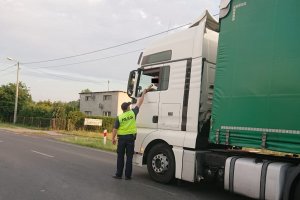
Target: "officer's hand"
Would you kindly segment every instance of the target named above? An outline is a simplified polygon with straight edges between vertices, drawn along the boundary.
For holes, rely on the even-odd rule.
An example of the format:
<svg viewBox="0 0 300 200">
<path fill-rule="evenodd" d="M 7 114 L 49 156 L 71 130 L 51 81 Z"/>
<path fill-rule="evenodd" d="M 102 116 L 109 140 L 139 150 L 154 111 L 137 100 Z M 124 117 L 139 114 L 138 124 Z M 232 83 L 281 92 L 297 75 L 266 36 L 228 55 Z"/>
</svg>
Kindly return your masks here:
<svg viewBox="0 0 300 200">
<path fill-rule="evenodd" d="M 153 84 L 151 84 L 147 87 L 149 88 L 146 88 L 143 92 L 144 94 L 150 91 L 151 91 L 151 90 L 153 86 Z"/>
<path fill-rule="evenodd" d="M 116 139 L 114 137 L 112 140 L 113 145 L 117 144 L 116 143 Z"/>
</svg>

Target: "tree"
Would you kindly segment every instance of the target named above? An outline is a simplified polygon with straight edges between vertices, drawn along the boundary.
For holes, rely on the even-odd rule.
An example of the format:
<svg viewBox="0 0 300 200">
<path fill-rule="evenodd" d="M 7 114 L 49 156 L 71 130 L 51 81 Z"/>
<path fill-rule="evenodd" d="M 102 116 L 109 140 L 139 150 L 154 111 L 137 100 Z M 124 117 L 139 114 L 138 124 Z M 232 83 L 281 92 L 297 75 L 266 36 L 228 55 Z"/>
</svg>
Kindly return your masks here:
<svg viewBox="0 0 300 200">
<path fill-rule="evenodd" d="M 68 129 L 71 130 L 77 129 L 75 130 L 77 130 L 83 126 L 84 120 L 84 119 L 86 115 L 79 111 L 72 111 L 68 113 L 69 123 L 70 121 Z"/>
<path fill-rule="evenodd" d="M 59 101 L 60 102 L 54 102 L 53 105 L 53 110 L 52 117 L 55 118 L 65 119 L 67 115 L 66 112 L 66 108 L 65 103 L 63 103 Z"/>
<path fill-rule="evenodd" d="M 16 88 L 16 84 L 12 83 L 10 83 L 6 85 L 2 85 L 0 88 L 0 119 L 4 120 L 8 120 L 13 116 L 14 110 Z M 20 82 L 19 85 L 18 105 L 18 112 L 23 109 L 26 105 L 32 103 L 32 98 L 30 92 L 29 94 L 29 90 L 24 83 Z"/>
<path fill-rule="evenodd" d="M 79 101 L 72 101 L 67 103 L 61 102 L 52 102 L 48 100 L 49 101 L 30 102 L 32 103 L 27 104 L 20 110 L 20 114 L 18 115 L 25 117 L 31 117 L 52 118 L 56 118 L 65 119 L 68 115 L 71 112 L 75 111 L 79 111 Z"/>
<path fill-rule="evenodd" d="M 81 93 L 91 93 L 92 91 L 91 90 L 87 88 L 87 89 L 82 90 Z"/>
<path fill-rule="evenodd" d="M 75 101 L 71 101 L 67 103 L 66 104 L 66 114 L 68 115 L 70 112 L 75 111 L 79 111 L 79 100 Z"/>
<path fill-rule="evenodd" d="M 40 101 L 36 103 L 34 102 L 27 104 L 20 110 L 20 114 L 18 115 L 25 117 L 36 117 L 47 118 L 51 118 L 52 116 L 53 109 L 52 104 L 50 101 Z"/>
</svg>

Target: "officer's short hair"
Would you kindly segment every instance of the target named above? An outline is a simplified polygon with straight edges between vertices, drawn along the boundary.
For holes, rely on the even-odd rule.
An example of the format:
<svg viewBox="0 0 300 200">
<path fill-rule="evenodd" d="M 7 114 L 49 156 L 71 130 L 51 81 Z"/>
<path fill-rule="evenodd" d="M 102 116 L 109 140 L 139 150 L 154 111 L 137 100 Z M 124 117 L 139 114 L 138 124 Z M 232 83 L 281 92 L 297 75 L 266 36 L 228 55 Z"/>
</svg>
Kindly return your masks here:
<svg viewBox="0 0 300 200">
<path fill-rule="evenodd" d="M 131 104 L 131 102 L 124 102 L 123 104 L 122 102 L 121 109 L 124 111 L 126 111 Z"/>
</svg>

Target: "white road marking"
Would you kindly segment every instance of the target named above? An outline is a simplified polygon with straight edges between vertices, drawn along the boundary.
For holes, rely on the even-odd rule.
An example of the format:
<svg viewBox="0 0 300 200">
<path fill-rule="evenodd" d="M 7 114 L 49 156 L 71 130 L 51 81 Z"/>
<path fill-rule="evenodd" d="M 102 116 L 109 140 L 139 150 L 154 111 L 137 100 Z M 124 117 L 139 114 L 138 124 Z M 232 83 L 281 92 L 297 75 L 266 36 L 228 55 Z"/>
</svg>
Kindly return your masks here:
<svg viewBox="0 0 300 200">
<path fill-rule="evenodd" d="M 0 143 L 4 141 L 0 140 Z"/>
<path fill-rule="evenodd" d="M 42 155 L 53 158 L 54 156 L 43 153 L 37 151 L 31 150 L 32 152 Z"/>
</svg>

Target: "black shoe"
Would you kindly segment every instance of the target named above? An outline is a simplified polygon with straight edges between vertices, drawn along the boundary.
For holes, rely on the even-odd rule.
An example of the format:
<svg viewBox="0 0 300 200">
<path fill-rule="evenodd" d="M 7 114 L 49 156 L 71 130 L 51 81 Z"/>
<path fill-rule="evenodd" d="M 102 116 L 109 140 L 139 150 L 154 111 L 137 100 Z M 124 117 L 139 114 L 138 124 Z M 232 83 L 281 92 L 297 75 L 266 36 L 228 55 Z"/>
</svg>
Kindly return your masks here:
<svg viewBox="0 0 300 200">
<path fill-rule="evenodd" d="M 122 177 L 120 176 L 114 175 L 113 178 L 118 179 L 122 179 Z"/>
<path fill-rule="evenodd" d="M 131 177 L 125 177 L 125 180 L 131 180 Z"/>
</svg>

